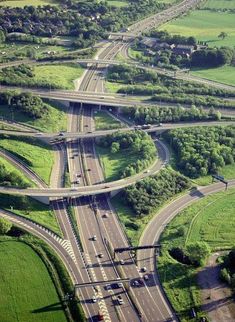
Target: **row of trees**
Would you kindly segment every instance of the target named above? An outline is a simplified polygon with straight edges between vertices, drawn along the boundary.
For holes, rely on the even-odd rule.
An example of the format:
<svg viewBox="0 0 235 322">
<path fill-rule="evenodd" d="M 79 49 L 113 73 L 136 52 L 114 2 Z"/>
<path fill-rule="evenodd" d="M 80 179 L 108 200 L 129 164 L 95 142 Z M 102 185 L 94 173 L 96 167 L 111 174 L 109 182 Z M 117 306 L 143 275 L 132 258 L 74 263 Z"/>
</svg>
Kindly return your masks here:
<svg viewBox="0 0 235 322">
<path fill-rule="evenodd" d="M 98 144 L 103 147 L 110 148 L 110 152 L 114 154 L 120 151 L 124 154 L 133 153 L 136 155 L 136 161 L 129 164 L 126 168 L 122 169 L 121 177 L 125 177 L 133 175 L 141 171 L 149 166 L 156 156 L 156 149 L 155 145 L 150 136 L 146 133 L 142 131 L 134 131 L 128 132 L 123 133 L 119 132 L 108 135 L 100 139 Z"/>
<path fill-rule="evenodd" d="M 124 194 L 124 198 L 127 204 L 133 209 L 134 213 L 138 216 L 143 216 L 149 214 L 162 204 L 167 200 L 176 194 L 190 187 L 190 181 L 182 175 L 170 169 L 165 169 L 160 171 L 157 175 L 147 178 L 125 189 Z"/>
<path fill-rule="evenodd" d="M 233 247 L 231 251 L 230 251 L 228 255 L 224 256 L 222 266 L 221 264 L 221 269 L 220 276 L 222 280 L 226 282 L 232 287 L 233 291 L 235 290 L 235 247 Z"/>
<path fill-rule="evenodd" d="M 226 64 L 230 65 L 233 59 L 235 54 L 235 50 L 233 48 L 227 47 L 223 47 L 219 48 L 211 48 L 200 50 L 194 51 L 191 57 L 191 65 L 197 67 L 214 67 L 221 66 Z"/>
<path fill-rule="evenodd" d="M 141 106 L 143 107 L 130 107 L 122 109 L 124 115 L 134 120 L 136 124 L 154 124 L 162 122 L 166 123 L 169 122 L 190 121 L 213 120 L 219 120 L 221 117 L 221 113 L 212 109 L 206 111 L 201 108 L 196 108 L 194 105 L 190 108 L 185 108 L 180 106 L 174 107 L 165 107 L 145 106 L 147 107 Z"/>
<path fill-rule="evenodd" d="M 218 126 L 216 127 L 202 127 L 172 130 L 164 133 L 165 138 L 176 153 L 178 161 L 177 166 L 188 176 L 192 178 L 196 178 L 200 176 L 217 173 L 225 165 L 234 163 L 235 157 L 235 128 L 231 126 L 223 127 Z"/>
<path fill-rule="evenodd" d="M 42 99 L 37 96 L 35 96 L 30 93 L 21 93 L 19 94 L 13 91 L 8 91 L 6 92 L 0 93 L 0 105 L 5 105 L 12 109 L 18 110 L 24 113 L 29 116 L 36 118 L 39 118 L 48 113 L 48 108 L 46 104 L 42 101 Z"/>
<path fill-rule="evenodd" d="M 156 73 L 154 72 L 145 70 L 137 67 L 126 65 L 115 65 L 108 68 L 107 79 L 109 81 L 117 82 L 121 82 L 126 84 L 139 83 L 146 82 L 157 83 L 158 81 L 158 77 Z"/>
<path fill-rule="evenodd" d="M 156 38 L 160 41 L 158 42 L 164 42 L 169 44 L 173 44 L 178 45 L 176 44 L 191 45 L 196 45 L 197 43 L 197 42 L 196 38 L 191 36 L 189 37 L 187 37 L 179 35 L 172 35 L 170 34 L 166 31 L 160 31 L 156 29 L 154 29 L 145 34 L 148 36 Z"/>
</svg>

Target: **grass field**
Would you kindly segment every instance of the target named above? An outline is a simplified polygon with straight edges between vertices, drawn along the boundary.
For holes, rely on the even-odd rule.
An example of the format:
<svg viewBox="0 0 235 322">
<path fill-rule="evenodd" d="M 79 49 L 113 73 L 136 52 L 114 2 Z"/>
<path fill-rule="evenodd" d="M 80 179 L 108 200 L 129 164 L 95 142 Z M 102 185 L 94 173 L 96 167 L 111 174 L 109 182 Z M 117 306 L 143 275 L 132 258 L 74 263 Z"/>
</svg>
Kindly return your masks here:
<svg viewBox="0 0 235 322">
<path fill-rule="evenodd" d="M 204 78 L 205 78 L 230 85 L 234 85 L 235 87 L 235 79 L 234 74 L 235 76 L 235 66 L 221 66 L 223 67 L 204 69 L 196 69 L 191 71 L 191 74 L 197 76 Z M 234 14 L 234 18 L 235 20 L 235 16 Z"/>
<path fill-rule="evenodd" d="M 21 171 L 14 167 L 11 163 L 6 160 L 1 156 L 0 157 L 0 165 L 4 165 L 6 168 L 8 172 L 14 172 L 17 176 L 21 178 L 23 184 L 26 184 L 30 186 L 34 186 L 33 182 L 32 182 L 24 175 L 23 175 Z"/>
<path fill-rule="evenodd" d="M 208 10 L 195 10 L 189 15 L 175 20 L 164 25 L 159 29 L 166 30 L 172 34 L 179 34 L 185 36 L 194 36 L 198 40 L 202 41 L 206 41 L 210 47 L 217 46 L 234 46 L 235 42 L 235 13 L 219 12 L 215 12 Z M 225 32 L 229 35 L 223 40 L 217 37 L 221 31 Z"/>
<path fill-rule="evenodd" d="M 220 170 L 219 173 L 220 175 L 224 176 L 224 178 L 228 180 L 231 179 L 235 179 L 235 164 L 230 164 L 232 165 L 227 165 Z M 211 174 L 210 176 L 206 176 L 198 178 L 199 179 L 191 180 L 194 182 L 198 185 L 202 185 L 201 186 L 210 184 L 212 181 L 212 179 Z"/>
<path fill-rule="evenodd" d="M 59 322 L 65 322 L 67 321 L 54 285 L 44 264 L 38 255 L 33 251 L 31 247 L 21 242 L 10 240 L 0 242 L 0 273 L 1 277 L 0 286 L 1 299 L 0 304 L 0 320 L 6 322 L 27 322 Z"/>
<path fill-rule="evenodd" d="M 57 88 L 66 89 L 74 89 L 74 86 L 73 81 L 78 78 L 82 75 L 83 69 L 77 64 L 68 63 L 66 64 L 41 65 L 35 66 L 35 76 L 34 78 L 38 85 L 45 83 L 50 83 L 53 87 Z"/>
<path fill-rule="evenodd" d="M 203 8 L 218 9 L 235 9 L 235 2 L 232 0 L 208 0 L 204 2 L 203 7 Z"/>
<path fill-rule="evenodd" d="M 128 6 L 128 2 L 126 1 L 121 1 L 111 0 L 106 1 L 109 3 L 107 4 L 117 7 L 124 7 Z"/>
<path fill-rule="evenodd" d="M 129 149 L 121 150 L 118 152 L 113 154 L 111 153 L 109 148 L 104 148 L 97 145 L 96 146 L 96 150 L 99 156 L 104 172 L 104 174 L 106 182 L 108 182 L 119 179 L 121 178 L 122 170 L 126 167 L 131 163 L 136 161 L 137 157 L 138 156 Z"/>
<path fill-rule="evenodd" d="M 36 6 L 50 5 L 55 5 L 59 4 L 54 1 L 48 0 L 34 0 L 33 2 L 28 0 L 9 0 L 7 1 L 2 1 L 0 2 L 0 6 L 18 7 L 31 6 Z"/>
<path fill-rule="evenodd" d="M 34 119 L 31 117 L 20 111 L 14 110 L 6 106 L 0 105 L 0 113 L 1 117 L 28 125 L 37 129 L 41 131 L 52 132 L 56 132 L 66 130 L 67 124 L 67 108 L 63 105 L 58 102 L 47 103 L 48 113 L 46 113 L 40 118 Z"/>
<path fill-rule="evenodd" d="M 48 228 L 58 234 L 62 236 L 61 230 L 60 229 L 56 218 L 53 212 L 48 205 L 45 205 L 36 200 L 29 197 L 23 196 L 16 196 L 12 197 L 12 195 L 0 194 L 0 207 L 7 210 L 11 211 L 21 216 L 25 217 L 34 221 Z"/>
<path fill-rule="evenodd" d="M 50 179 L 51 170 L 54 162 L 53 153 L 49 146 L 45 146 L 35 140 L 29 140 L 26 142 L 22 140 L 20 141 L 16 138 L 10 138 L 12 139 L 4 138 L 0 138 L 0 147 L 1 147 L 14 154 L 21 159 L 34 171 L 47 183 L 49 183 Z"/>
<path fill-rule="evenodd" d="M 95 126 L 96 130 L 100 130 L 115 129 L 122 127 L 122 123 L 117 120 L 104 111 L 98 111 L 94 113 L 95 117 Z"/>
<path fill-rule="evenodd" d="M 190 267 L 179 263 L 170 257 L 168 250 L 173 247 L 182 247 L 188 243 L 198 241 L 205 241 L 211 246 L 212 250 L 234 246 L 235 222 L 230 218 L 233 218 L 235 203 L 235 190 L 234 188 L 227 191 L 214 194 L 206 197 L 185 209 L 170 222 L 164 232 L 161 238 L 162 250 L 162 254 L 158 259 L 158 266 L 161 279 L 168 296 L 175 309 L 182 314 L 182 321 L 189 321 L 188 312 L 191 307 L 199 308 L 200 304 L 200 291 L 197 285 L 196 280 L 197 270 Z M 179 227 L 184 227 L 185 231 L 183 236 L 178 233 Z"/>
</svg>

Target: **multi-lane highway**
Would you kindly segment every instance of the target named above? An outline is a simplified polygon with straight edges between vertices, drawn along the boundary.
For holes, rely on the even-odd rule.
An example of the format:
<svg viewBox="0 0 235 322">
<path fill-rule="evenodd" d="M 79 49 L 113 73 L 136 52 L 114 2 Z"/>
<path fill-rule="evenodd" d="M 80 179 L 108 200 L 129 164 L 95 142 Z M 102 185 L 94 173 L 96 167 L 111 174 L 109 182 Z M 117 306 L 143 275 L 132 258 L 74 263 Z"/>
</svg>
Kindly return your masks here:
<svg viewBox="0 0 235 322">
<path fill-rule="evenodd" d="M 144 280 L 141 270 L 144 258 L 140 258 L 137 266 L 129 252 L 117 256 L 115 260 L 111 257 L 113 248 L 128 246 L 129 243 L 110 201 L 108 192 L 122 188 L 155 173 L 169 161 L 169 152 L 160 141 L 156 141 L 159 157 L 157 162 L 144 172 L 132 177 L 108 183 L 104 182 L 102 169 L 95 151 L 94 138 L 97 134 L 95 127 L 93 115 L 93 105 L 121 106 L 138 105 L 137 101 L 121 96 L 115 96 L 103 94 L 105 65 L 97 63 L 86 71 L 77 85 L 79 92 L 58 91 L 60 92 L 32 91 L 44 97 L 79 102 L 79 104 L 71 104 L 68 119 L 68 132 L 61 135 L 62 138 L 66 137 L 66 149 L 59 145 L 56 151 L 58 159 L 53 171 L 53 177 L 50 188 L 45 187 L 32 189 L 15 189 L 7 187 L 1 187 L 0 192 L 52 197 L 51 204 L 63 232 L 64 240 L 60 239 L 40 228 L 29 227 L 19 219 L 15 219 L 8 213 L 2 215 L 7 216 L 13 221 L 42 238 L 55 249 L 63 260 L 74 282 L 78 284 L 99 281 L 107 281 L 107 286 L 83 287 L 78 291 L 85 313 L 90 320 L 94 321 L 99 311 L 106 321 L 142 321 L 149 322 L 176 321 L 177 319 L 161 291 L 159 284 L 152 284 Z M 200 0 L 186 0 L 163 12 L 148 18 L 131 26 L 129 31 L 136 35 L 148 29 L 163 23 L 187 11 L 197 4 Z M 120 51 L 126 52 L 128 44 L 117 41 L 107 44 L 98 51 L 97 60 L 111 61 Z M 71 188 L 63 188 L 63 175 L 67 161 L 71 184 Z M 79 242 L 68 210 L 68 204 L 63 197 L 68 197 L 70 212 L 73 210 L 79 232 Z M 127 277 L 131 279 L 131 285 L 120 285 L 117 280 L 121 277 Z M 117 283 L 109 286 L 108 281 L 116 279 Z M 25 169 L 25 175 L 34 176 Z M 90 105 L 82 106 L 83 102 Z M 12 163 L 18 161 L 12 159 Z M 150 270 L 151 266 L 145 266 Z M 161 127 L 156 127 L 155 131 Z M 101 194 L 95 197 L 91 196 Z"/>
</svg>

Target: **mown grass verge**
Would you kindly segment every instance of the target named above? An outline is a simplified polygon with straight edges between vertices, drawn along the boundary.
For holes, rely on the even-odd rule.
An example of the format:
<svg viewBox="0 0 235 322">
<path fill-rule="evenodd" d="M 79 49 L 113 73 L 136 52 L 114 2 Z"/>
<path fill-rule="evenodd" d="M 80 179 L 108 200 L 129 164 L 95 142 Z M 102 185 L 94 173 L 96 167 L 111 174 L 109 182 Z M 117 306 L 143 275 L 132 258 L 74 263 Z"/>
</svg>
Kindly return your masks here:
<svg viewBox="0 0 235 322">
<path fill-rule="evenodd" d="M 122 127 L 122 123 L 117 120 L 104 111 L 96 111 L 94 115 L 95 117 L 95 124 L 96 130 L 104 130 L 113 129 L 117 129 Z"/>
<path fill-rule="evenodd" d="M 38 140 L 29 138 L 21 138 L 20 141 L 17 137 L 2 135 L 0 138 L 0 147 L 10 152 L 15 155 L 23 161 L 49 185 L 50 180 L 50 176 L 54 160 L 53 152 L 50 146 L 43 143 Z"/>
<path fill-rule="evenodd" d="M 53 212 L 48 205 L 43 204 L 36 200 L 26 196 L 15 196 L 4 194 L 0 194 L 0 208 L 7 210 L 29 219 L 42 225 L 48 228 L 62 237 L 62 233 L 61 231 L 56 218 Z"/>
</svg>

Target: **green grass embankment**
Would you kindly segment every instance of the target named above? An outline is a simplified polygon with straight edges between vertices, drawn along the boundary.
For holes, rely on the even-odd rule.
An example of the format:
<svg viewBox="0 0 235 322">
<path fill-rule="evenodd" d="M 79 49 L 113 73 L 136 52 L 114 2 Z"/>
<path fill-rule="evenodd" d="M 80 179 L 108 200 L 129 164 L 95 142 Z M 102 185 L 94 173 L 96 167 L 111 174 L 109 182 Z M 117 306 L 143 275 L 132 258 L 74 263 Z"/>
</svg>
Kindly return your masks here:
<svg viewBox="0 0 235 322">
<path fill-rule="evenodd" d="M 233 188 L 225 192 L 221 192 L 208 196 L 188 207 L 175 217 L 167 226 L 162 234 L 160 242 L 162 246 L 161 255 L 158 259 L 158 269 L 162 283 L 169 299 L 182 321 L 190 321 L 189 312 L 192 307 L 196 308 L 200 316 L 200 307 L 201 303 L 200 296 L 200 291 L 197 282 L 197 269 L 180 263 L 175 260 L 169 255 L 168 250 L 174 247 L 183 247 L 188 243 L 199 241 L 207 242 L 213 251 L 220 249 L 226 249 L 234 246 L 235 224 L 231 218 L 233 217 L 235 204 L 235 189 Z M 182 234 L 182 227 L 184 227 L 184 233 Z"/>
</svg>

